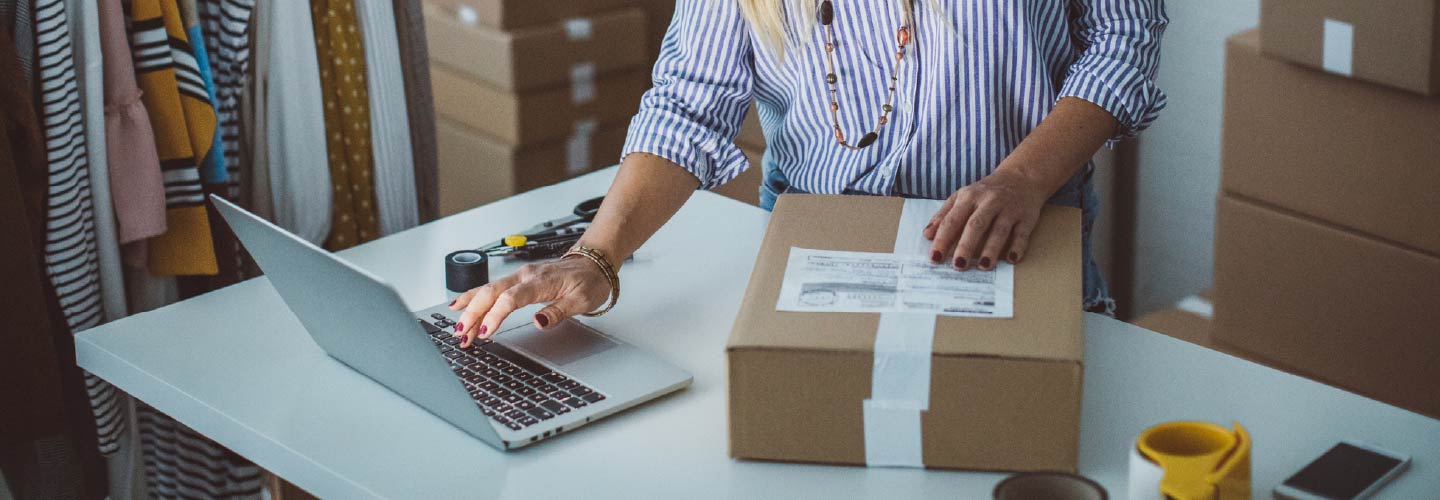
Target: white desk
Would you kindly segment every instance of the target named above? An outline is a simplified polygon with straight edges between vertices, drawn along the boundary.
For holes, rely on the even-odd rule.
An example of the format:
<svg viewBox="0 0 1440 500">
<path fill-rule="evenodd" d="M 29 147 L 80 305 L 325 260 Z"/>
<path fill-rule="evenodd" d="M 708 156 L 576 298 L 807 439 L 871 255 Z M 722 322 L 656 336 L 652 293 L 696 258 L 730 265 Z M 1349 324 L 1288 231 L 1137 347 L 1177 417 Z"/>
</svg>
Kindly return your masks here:
<svg viewBox="0 0 1440 500">
<path fill-rule="evenodd" d="M 883 498 L 986 498 L 1001 474 L 805 465 L 738 461 L 727 458 L 724 346 L 769 215 L 716 195 L 700 193 L 624 268 L 625 294 L 617 310 L 588 323 L 651 350 L 695 373 L 692 388 L 553 440 L 507 454 L 494 450 L 331 359 L 312 343 L 265 279 L 258 279 L 87 331 L 76 341 L 79 365 L 303 488 L 327 498 L 580 497 Z M 1086 315 L 1086 361 L 1080 468 L 1118 498 L 1124 495 L 1129 440 L 1150 424 L 1176 419 L 1239 420 L 1253 432 L 1255 492 L 1264 497 L 1277 482 L 1341 438 L 1355 438 L 1414 455 L 1413 467 L 1384 491 L 1389 498 L 1427 498 L 1440 492 L 1440 422 L 1096 315 Z M 343 252 L 343 256 L 392 282 L 415 310 L 445 301 L 441 259 L 449 251 L 481 244 L 511 230 L 566 213 L 577 201 L 605 193 L 613 168 L 492 204 Z M 532 316 L 521 310 L 509 325 Z"/>
</svg>

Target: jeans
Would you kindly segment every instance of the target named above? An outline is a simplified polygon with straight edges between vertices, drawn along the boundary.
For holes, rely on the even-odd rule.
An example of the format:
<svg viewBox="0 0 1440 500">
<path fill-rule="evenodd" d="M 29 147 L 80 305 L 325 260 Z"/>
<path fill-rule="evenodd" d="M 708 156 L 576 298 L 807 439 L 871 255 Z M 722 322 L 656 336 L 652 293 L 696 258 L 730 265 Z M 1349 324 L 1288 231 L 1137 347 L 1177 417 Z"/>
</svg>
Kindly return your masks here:
<svg viewBox="0 0 1440 500">
<path fill-rule="evenodd" d="M 1092 230 L 1099 211 L 1099 199 L 1091 179 L 1094 168 L 1093 164 L 1087 164 L 1047 201 L 1048 204 L 1080 208 L 1082 212 L 1082 255 L 1083 277 L 1082 306 L 1084 310 L 1114 316 L 1115 304 L 1098 266 L 1092 256 Z M 767 162 L 762 162 L 764 178 L 760 188 L 760 207 L 771 211 L 780 193 L 804 193 L 789 185 L 788 180 L 778 168 L 774 168 Z M 848 191 L 843 194 L 862 194 Z"/>
</svg>

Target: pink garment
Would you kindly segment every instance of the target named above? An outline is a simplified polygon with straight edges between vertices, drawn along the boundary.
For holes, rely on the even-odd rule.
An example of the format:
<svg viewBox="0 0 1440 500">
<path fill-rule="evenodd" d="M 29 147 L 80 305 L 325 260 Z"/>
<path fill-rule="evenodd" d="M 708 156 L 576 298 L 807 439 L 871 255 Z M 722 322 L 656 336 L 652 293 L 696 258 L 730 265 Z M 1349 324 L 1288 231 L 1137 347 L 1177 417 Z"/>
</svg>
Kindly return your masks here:
<svg viewBox="0 0 1440 500">
<path fill-rule="evenodd" d="M 105 133 L 108 156 L 109 179 L 120 243 L 126 244 L 162 234 L 166 232 L 165 192 L 159 158 L 149 116 L 142 101 L 136 78 L 120 0 L 99 0 L 99 29 L 104 72 Z"/>
</svg>

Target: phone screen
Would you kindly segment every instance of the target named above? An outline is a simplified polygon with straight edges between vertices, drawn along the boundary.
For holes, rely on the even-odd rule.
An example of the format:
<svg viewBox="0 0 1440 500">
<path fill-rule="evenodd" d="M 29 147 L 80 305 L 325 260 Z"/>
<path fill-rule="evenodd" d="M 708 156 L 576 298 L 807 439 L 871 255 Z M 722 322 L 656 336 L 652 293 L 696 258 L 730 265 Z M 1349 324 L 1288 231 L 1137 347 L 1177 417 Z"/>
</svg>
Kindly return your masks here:
<svg viewBox="0 0 1440 500">
<path fill-rule="evenodd" d="M 1325 498 L 1347 499 L 1355 497 L 1402 462 L 1399 460 L 1344 443 L 1339 443 L 1284 482 L 1287 485 Z"/>
</svg>

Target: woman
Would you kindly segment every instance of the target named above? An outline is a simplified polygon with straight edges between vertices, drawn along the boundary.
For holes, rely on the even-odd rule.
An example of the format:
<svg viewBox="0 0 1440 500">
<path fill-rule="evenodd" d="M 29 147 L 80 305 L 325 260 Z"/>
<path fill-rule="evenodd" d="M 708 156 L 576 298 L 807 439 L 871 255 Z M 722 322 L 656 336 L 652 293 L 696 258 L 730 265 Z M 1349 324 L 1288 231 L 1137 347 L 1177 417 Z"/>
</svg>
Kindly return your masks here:
<svg viewBox="0 0 1440 500">
<path fill-rule="evenodd" d="M 1161 35 L 1167 23 L 1161 0 L 778 0 L 680 0 L 653 73 L 654 81 L 630 127 L 621 167 L 594 222 L 573 252 L 560 260 L 532 265 L 460 296 L 451 308 L 464 311 L 455 332 L 466 343 L 493 335 L 504 318 L 520 306 L 548 302 L 533 318 L 539 328 L 603 307 L 619 285 L 613 271 L 680 208 L 696 188 L 711 189 L 737 176 L 749 163 L 732 141 L 752 100 L 757 100 L 766 140 L 762 205 L 771 209 L 778 194 L 790 192 L 865 194 L 948 199 L 923 232 L 933 243 L 930 260 L 963 269 L 991 269 L 1001 261 L 1023 264 L 1029 236 L 1045 203 L 1078 207 L 1083 211 L 1084 308 L 1110 313 L 1114 305 L 1090 255 L 1090 231 L 1098 208 L 1090 180 L 1092 155 L 1108 140 L 1131 136 L 1153 121 L 1166 100 L 1154 83 Z"/>
</svg>

